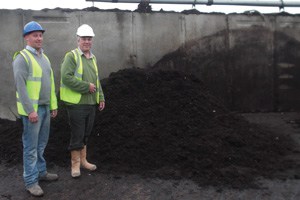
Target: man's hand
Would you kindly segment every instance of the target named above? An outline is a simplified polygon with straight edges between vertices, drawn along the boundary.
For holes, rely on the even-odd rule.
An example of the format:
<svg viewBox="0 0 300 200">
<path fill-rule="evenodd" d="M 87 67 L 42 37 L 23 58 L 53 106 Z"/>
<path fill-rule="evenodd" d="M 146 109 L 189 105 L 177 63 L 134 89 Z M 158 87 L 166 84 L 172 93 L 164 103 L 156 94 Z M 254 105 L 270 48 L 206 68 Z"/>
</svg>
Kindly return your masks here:
<svg viewBox="0 0 300 200">
<path fill-rule="evenodd" d="M 51 117 L 54 118 L 57 116 L 58 111 L 56 110 L 52 110 L 51 113 Z"/>
<path fill-rule="evenodd" d="M 99 104 L 99 109 L 98 107 L 99 111 L 102 111 L 105 107 L 105 102 L 103 101 L 102 100 Z"/>
<path fill-rule="evenodd" d="M 38 116 L 37 112 L 34 111 L 34 112 L 29 113 L 28 118 L 31 123 L 35 123 L 38 122 Z"/>
<path fill-rule="evenodd" d="M 92 93 L 96 92 L 96 86 L 92 83 L 90 83 L 89 88 L 89 92 Z"/>
</svg>

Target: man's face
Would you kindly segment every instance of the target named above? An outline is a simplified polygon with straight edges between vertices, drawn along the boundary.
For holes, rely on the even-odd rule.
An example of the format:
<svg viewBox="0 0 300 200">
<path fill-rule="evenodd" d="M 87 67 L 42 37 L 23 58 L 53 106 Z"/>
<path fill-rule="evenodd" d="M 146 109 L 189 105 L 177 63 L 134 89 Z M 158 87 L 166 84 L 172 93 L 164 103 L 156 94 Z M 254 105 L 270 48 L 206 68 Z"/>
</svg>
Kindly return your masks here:
<svg viewBox="0 0 300 200">
<path fill-rule="evenodd" d="M 90 50 L 92 46 L 92 37 L 79 37 L 78 41 L 78 45 L 82 52 L 86 52 L 90 51 Z"/>
<path fill-rule="evenodd" d="M 42 48 L 43 38 L 43 33 L 40 31 L 37 31 L 30 33 L 25 36 L 25 41 L 26 39 L 27 45 L 28 45 L 36 49 L 36 50 L 40 50 Z"/>
</svg>

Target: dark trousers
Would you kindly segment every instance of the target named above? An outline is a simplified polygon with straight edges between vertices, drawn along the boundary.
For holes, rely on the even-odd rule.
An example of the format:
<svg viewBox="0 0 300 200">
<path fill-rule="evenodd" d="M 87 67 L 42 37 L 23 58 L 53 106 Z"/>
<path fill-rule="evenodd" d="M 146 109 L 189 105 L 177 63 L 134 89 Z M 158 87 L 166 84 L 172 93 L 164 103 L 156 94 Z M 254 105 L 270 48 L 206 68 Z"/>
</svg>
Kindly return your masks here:
<svg viewBox="0 0 300 200">
<path fill-rule="evenodd" d="M 79 150 L 83 148 L 87 143 L 89 137 L 92 131 L 95 118 L 96 105 L 68 105 L 66 106 L 67 110 L 71 131 L 70 143 L 68 148 L 70 151 L 75 150 Z"/>
</svg>

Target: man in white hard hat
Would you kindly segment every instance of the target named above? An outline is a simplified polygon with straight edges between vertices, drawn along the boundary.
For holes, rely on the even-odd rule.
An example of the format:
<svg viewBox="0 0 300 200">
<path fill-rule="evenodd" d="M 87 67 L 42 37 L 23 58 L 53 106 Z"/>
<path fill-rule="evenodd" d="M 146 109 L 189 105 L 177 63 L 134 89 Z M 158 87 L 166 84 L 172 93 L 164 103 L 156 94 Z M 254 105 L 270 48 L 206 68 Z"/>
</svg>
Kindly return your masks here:
<svg viewBox="0 0 300 200">
<path fill-rule="evenodd" d="M 57 100 L 55 92 L 54 78 L 53 73 L 49 59 L 44 53 L 42 48 L 43 40 L 43 34 L 45 31 L 40 24 L 34 21 L 31 21 L 24 26 L 23 32 L 23 36 L 26 42 L 26 47 L 22 50 L 15 53 L 13 60 L 13 69 L 16 88 L 17 102 L 17 109 L 23 124 L 23 132 L 22 136 L 23 150 L 23 166 L 24 170 L 23 175 L 26 189 L 32 196 L 43 196 L 43 191 L 39 185 L 39 181 L 54 181 L 58 179 L 58 174 L 51 174 L 47 172 L 46 162 L 43 155 L 48 141 L 50 130 L 50 118 L 57 116 Z"/>
<path fill-rule="evenodd" d="M 92 42 L 95 35 L 93 30 L 88 24 L 82 24 L 77 30 L 77 38 L 78 48 L 71 51 L 66 54 L 61 67 L 61 76 L 60 97 L 65 103 L 69 119 L 69 122 L 71 130 L 71 136 L 69 146 L 68 148 L 71 153 L 71 175 L 74 179 L 80 177 L 80 166 L 91 171 L 96 170 L 96 165 L 89 163 L 86 158 L 87 156 L 87 142 L 92 130 L 95 117 L 95 112 L 97 108 L 101 111 L 105 108 L 105 102 L 104 95 L 99 80 L 97 63 L 95 55 L 91 52 Z"/>
</svg>

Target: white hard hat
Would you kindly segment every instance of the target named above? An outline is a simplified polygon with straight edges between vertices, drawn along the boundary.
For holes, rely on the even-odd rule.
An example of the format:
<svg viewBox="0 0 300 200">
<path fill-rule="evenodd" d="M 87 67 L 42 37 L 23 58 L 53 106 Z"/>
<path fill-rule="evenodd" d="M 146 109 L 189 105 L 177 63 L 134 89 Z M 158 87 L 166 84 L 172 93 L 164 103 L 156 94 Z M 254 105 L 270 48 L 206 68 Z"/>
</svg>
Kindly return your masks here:
<svg viewBox="0 0 300 200">
<path fill-rule="evenodd" d="M 95 35 L 92 28 L 88 25 L 86 24 L 81 25 L 77 30 L 77 33 L 76 34 L 80 37 L 85 37 L 83 36 L 90 37 L 94 37 Z"/>
</svg>

